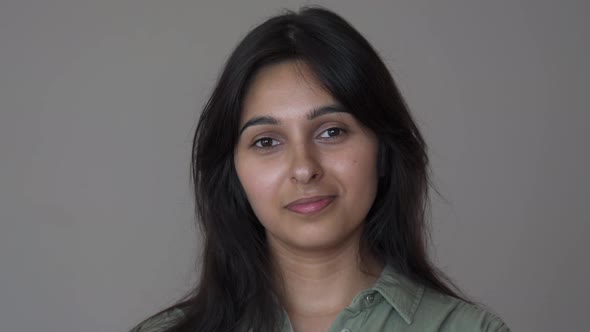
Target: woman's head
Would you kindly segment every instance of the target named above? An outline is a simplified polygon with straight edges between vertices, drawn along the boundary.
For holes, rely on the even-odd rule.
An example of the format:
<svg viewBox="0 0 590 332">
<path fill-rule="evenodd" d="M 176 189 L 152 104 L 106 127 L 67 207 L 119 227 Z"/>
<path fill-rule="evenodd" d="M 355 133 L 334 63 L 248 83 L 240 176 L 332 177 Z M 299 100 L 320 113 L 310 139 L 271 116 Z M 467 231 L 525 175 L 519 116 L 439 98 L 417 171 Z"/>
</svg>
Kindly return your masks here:
<svg viewBox="0 0 590 332">
<path fill-rule="evenodd" d="M 338 194 L 338 181 L 322 186 L 295 186 L 286 173 L 270 172 L 278 169 L 271 159 L 277 155 L 256 156 L 253 149 L 244 149 L 244 138 L 252 139 L 253 125 L 241 132 L 244 124 L 253 117 L 269 116 L 269 112 L 277 113 L 281 100 L 271 100 L 273 80 L 280 80 L 280 73 L 298 78 L 303 92 L 307 83 L 317 98 L 307 108 L 336 105 L 343 113 L 328 115 L 332 118 L 348 117 L 371 142 L 363 151 L 361 166 L 366 168 L 365 186 L 347 201 L 348 215 L 368 220 L 364 238 L 370 237 L 372 245 L 365 248 L 382 261 L 390 259 L 380 254 L 379 246 L 389 246 L 391 241 L 375 241 L 374 237 L 388 228 L 394 228 L 407 236 L 423 226 L 410 223 L 420 222 L 427 185 L 426 158 L 424 143 L 386 67 L 366 40 L 346 22 L 335 14 L 321 9 L 313 8 L 272 18 L 250 32 L 233 52 L 201 117 L 195 142 L 195 163 L 194 174 L 201 218 L 208 212 L 217 215 L 220 208 L 233 211 L 239 226 L 205 222 L 205 230 L 217 235 L 216 240 L 227 239 L 228 233 L 240 230 L 239 237 L 250 237 L 260 246 L 265 247 L 264 226 L 260 224 L 260 214 L 268 213 L 268 222 L 281 215 L 269 209 L 266 201 L 270 193 L 277 194 L 274 204 L 285 206 L 292 201 L 303 197 Z M 341 153 L 334 162 L 346 166 L 346 155 Z M 349 163 L 360 162 L 356 155 L 350 155 Z M 278 193 L 276 180 L 285 182 Z M 355 208 L 353 200 L 358 200 L 357 215 L 351 212 Z M 281 157 L 284 165 L 286 158 L 296 158 L 292 155 Z M 304 108 L 303 100 L 299 98 L 300 111 Z M 339 177 L 350 181 L 349 173 Z M 398 224 L 405 222 L 399 218 L 408 219 L 405 227 Z M 374 169 L 362 162 L 375 163 Z M 281 211 L 293 215 L 287 208 Z M 311 234 L 314 228 L 304 230 Z M 302 133 L 295 131 L 290 135 Z"/>
</svg>

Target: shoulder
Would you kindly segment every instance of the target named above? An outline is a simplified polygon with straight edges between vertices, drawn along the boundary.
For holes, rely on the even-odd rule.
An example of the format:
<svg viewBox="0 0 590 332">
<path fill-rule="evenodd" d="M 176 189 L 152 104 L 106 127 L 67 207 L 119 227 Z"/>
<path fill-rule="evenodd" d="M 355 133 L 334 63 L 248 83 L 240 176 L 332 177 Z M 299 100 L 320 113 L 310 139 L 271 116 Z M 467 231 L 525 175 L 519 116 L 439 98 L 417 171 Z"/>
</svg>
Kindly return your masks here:
<svg viewBox="0 0 590 332">
<path fill-rule="evenodd" d="M 431 330 L 442 331 L 452 331 L 456 332 L 467 331 L 496 332 L 509 332 L 510 330 L 503 320 L 490 310 L 482 306 L 473 304 L 457 298 L 439 293 L 435 291 L 426 289 L 421 302 L 415 314 L 414 322 L 427 321 L 436 328 Z"/>
<path fill-rule="evenodd" d="M 392 326 L 400 327 L 400 322 L 404 321 L 403 328 L 399 331 L 442 332 L 510 332 L 508 326 L 496 315 L 490 310 L 432 289 L 396 271 L 395 267 L 387 265 L 374 288 L 385 297 L 386 301 L 397 314 L 392 316 L 391 321 Z"/>
<path fill-rule="evenodd" d="M 163 332 L 177 323 L 180 319 L 184 318 L 184 312 L 180 309 L 176 308 L 158 314 L 149 318 L 142 322 L 138 325 L 132 328 L 130 332 Z"/>
</svg>

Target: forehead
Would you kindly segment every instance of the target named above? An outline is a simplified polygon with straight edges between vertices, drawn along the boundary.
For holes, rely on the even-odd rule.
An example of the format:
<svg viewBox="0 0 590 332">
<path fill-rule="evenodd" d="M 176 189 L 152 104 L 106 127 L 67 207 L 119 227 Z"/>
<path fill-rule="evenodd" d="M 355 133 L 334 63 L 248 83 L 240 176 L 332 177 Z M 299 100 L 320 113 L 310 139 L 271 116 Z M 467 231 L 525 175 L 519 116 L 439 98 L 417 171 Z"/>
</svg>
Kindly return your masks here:
<svg viewBox="0 0 590 332">
<path fill-rule="evenodd" d="M 242 123 L 254 116 L 270 115 L 278 118 L 287 117 L 303 117 L 311 109 L 330 104 L 335 104 L 335 100 L 330 94 L 326 92 L 309 67 L 302 61 L 289 61 L 264 67 L 255 75 L 244 99 L 241 119 Z"/>
</svg>

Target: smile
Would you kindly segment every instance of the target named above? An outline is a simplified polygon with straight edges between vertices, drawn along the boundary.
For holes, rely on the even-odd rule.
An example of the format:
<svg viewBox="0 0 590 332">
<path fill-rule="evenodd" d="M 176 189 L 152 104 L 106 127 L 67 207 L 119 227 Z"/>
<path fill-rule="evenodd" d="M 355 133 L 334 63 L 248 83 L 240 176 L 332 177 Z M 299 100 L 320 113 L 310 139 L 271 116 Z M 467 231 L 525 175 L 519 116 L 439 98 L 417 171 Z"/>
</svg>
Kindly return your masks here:
<svg viewBox="0 0 590 332">
<path fill-rule="evenodd" d="M 306 215 L 315 213 L 320 211 L 326 208 L 332 203 L 336 196 L 315 196 L 317 197 L 312 197 L 295 201 L 286 206 L 287 209 L 293 212 Z"/>
</svg>

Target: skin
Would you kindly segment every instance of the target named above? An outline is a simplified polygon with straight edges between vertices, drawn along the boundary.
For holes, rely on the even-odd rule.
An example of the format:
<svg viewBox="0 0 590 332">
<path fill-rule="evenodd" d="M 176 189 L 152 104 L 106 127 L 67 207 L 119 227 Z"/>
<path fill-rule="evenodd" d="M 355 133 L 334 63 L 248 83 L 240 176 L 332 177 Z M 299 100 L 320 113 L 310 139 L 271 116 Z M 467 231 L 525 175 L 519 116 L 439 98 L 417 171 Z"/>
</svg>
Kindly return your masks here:
<svg viewBox="0 0 590 332">
<path fill-rule="evenodd" d="M 347 306 L 358 292 L 372 286 L 383 267 L 369 257 L 361 261 L 358 249 L 364 220 L 375 198 L 377 187 L 377 163 L 378 141 L 375 135 L 347 112 L 331 112 L 322 114 L 310 120 L 310 112 L 328 106 L 339 106 L 338 102 L 323 89 L 306 64 L 298 61 L 289 61 L 265 67 L 258 72 L 245 96 L 240 122 L 240 128 L 256 117 L 273 118 L 277 123 L 258 123 L 244 128 L 234 152 L 234 162 L 238 176 L 253 210 L 265 229 L 273 257 L 278 267 L 283 291 L 279 295 L 295 331 L 327 331 L 337 314 Z M 298 199 L 319 195 L 333 197 L 332 203 L 322 210 L 308 215 L 292 212 L 285 206 Z"/>
</svg>

